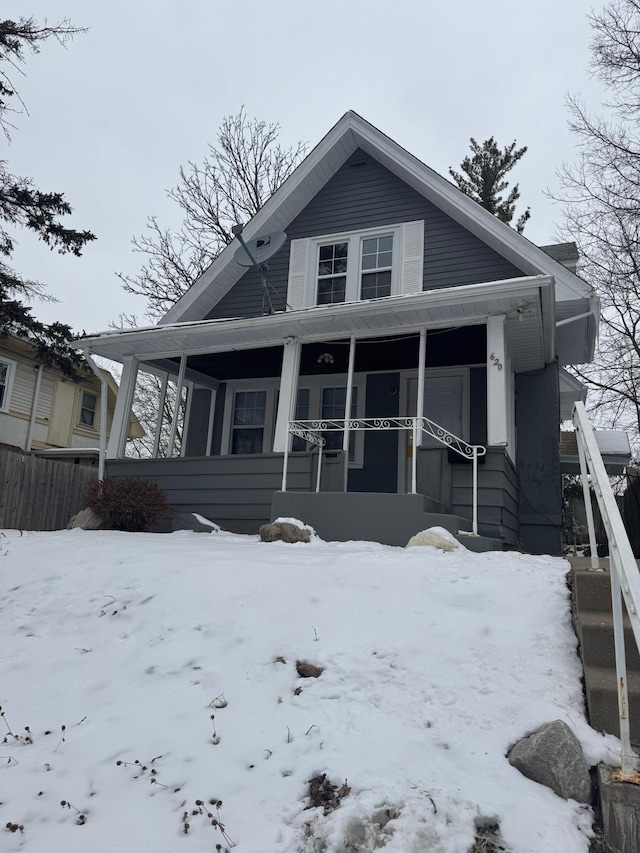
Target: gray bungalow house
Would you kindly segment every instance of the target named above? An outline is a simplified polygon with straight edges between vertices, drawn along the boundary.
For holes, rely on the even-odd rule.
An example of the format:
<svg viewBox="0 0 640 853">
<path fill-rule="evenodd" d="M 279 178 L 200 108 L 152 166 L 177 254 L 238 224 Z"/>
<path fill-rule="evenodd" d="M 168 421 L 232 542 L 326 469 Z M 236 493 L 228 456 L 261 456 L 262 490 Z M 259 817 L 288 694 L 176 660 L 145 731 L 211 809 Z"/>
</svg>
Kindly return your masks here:
<svg viewBox="0 0 640 853">
<path fill-rule="evenodd" d="M 257 532 L 257 526 L 275 515 L 296 516 L 315 524 L 324 538 L 369 538 L 396 544 L 430 520 L 455 519 L 452 524 L 536 553 L 559 553 L 561 528 L 560 423 L 583 390 L 562 368 L 592 360 L 600 307 L 594 291 L 575 273 L 576 252 L 572 244 L 539 248 L 503 223 L 358 115 L 348 111 L 243 230 L 244 242 L 285 231 L 281 248 L 269 259 L 266 288 L 260 270 L 238 264 L 239 237 L 234 240 L 155 327 L 99 334 L 82 340 L 83 349 L 122 362 L 122 379 L 107 452 L 107 476 L 146 476 L 157 480 L 180 510 L 198 512 L 237 532 Z M 125 459 L 127 428 L 139 371 L 154 373 L 186 403 L 175 406 L 171 425 L 158 418 L 153 459 Z M 161 431 L 169 434 L 168 447 L 160 459 Z"/>
</svg>

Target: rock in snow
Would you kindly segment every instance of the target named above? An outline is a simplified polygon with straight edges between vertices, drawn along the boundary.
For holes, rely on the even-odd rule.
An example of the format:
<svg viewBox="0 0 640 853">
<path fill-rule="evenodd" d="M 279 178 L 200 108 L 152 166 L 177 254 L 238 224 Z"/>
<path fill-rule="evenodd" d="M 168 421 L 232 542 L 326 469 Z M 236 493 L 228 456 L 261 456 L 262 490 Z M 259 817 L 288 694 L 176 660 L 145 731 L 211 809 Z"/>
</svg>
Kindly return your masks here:
<svg viewBox="0 0 640 853">
<path fill-rule="evenodd" d="M 516 743 L 508 755 L 509 762 L 528 778 L 550 788 L 561 797 L 583 803 L 591 803 L 591 784 L 589 772 L 579 741 L 567 724 L 559 719 L 543 726 L 533 733 Z"/>
<path fill-rule="evenodd" d="M 434 527 L 422 531 L 413 536 L 408 542 L 406 547 L 426 546 L 430 546 L 438 548 L 442 550 L 451 552 L 458 549 L 460 545 L 452 534 L 442 528 Z"/>
<path fill-rule="evenodd" d="M 194 513 L 179 513 L 172 518 L 172 531 L 185 530 L 189 530 L 197 532 L 206 532 L 208 533 L 220 531 L 220 527 L 207 519 Z"/>
<path fill-rule="evenodd" d="M 72 517 L 67 525 L 67 529 L 71 529 L 78 528 L 86 530 L 101 530 L 110 528 L 109 522 L 100 515 L 91 507 L 87 507 Z"/>
<path fill-rule="evenodd" d="M 263 525 L 259 528 L 259 534 L 262 541 L 267 542 L 281 541 L 289 543 L 295 543 L 300 542 L 309 543 L 311 539 L 311 531 L 308 529 L 303 529 L 295 524 L 284 522 L 276 522 Z"/>
</svg>

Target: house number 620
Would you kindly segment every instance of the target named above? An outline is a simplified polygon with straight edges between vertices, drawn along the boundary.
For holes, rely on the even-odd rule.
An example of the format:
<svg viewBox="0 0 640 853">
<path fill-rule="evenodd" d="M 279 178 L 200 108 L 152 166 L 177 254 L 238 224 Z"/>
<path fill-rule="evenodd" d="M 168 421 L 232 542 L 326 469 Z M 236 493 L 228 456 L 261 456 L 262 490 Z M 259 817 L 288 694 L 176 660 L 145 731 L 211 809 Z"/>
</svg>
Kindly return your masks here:
<svg viewBox="0 0 640 853">
<path fill-rule="evenodd" d="M 498 357 L 493 353 L 491 353 L 490 358 L 490 360 L 499 371 L 503 371 L 503 365 Z"/>
</svg>

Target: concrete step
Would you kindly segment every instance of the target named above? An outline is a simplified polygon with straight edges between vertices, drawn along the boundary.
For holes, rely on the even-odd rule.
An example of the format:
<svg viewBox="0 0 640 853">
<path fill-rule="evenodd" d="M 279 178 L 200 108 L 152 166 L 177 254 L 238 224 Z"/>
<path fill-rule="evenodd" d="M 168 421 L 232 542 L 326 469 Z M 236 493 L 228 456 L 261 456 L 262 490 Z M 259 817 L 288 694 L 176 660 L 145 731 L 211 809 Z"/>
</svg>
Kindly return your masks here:
<svg viewBox="0 0 640 853">
<path fill-rule="evenodd" d="M 619 736 L 619 725 L 617 687 L 617 680 L 615 670 L 608 668 L 586 666 L 584 670 L 585 674 L 585 687 L 589 712 L 589 718 L 591 726 L 598 731 L 603 731 Z M 629 716 L 632 742 L 635 746 L 640 743 L 640 672 L 628 671 Z"/>
<path fill-rule="evenodd" d="M 482 553 L 490 551 L 501 551 L 503 546 L 501 540 L 489 537 L 468 535 L 459 531 L 454 534 L 460 543 L 469 550 L 476 553 Z"/>
<path fill-rule="evenodd" d="M 584 611 L 579 613 L 576 628 L 581 649 L 581 655 L 584 666 L 605 667 L 615 669 L 615 659 L 613 618 L 610 610 L 605 612 L 591 611 Z M 625 614 L 623 618 L 627 669 L 640 672 L 640 658 L 629 619 Z"/>
<path fill-rule="evenodd" d="M 596 571 L 574 570 L 574 591 L 577 610 L 579 615 L 585 612 L 596 612 L 611 611 L 611 598 L 610 577 L 608 571 Z"/>
</svg>

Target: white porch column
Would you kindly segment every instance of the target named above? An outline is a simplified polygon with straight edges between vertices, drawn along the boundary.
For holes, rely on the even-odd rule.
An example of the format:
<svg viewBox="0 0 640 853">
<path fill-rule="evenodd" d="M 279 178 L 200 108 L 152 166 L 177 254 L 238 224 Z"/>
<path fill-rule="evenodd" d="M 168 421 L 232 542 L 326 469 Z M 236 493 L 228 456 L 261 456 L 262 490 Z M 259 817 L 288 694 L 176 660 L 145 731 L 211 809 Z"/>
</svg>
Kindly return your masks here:
<svg viewBox="0 0 640 853">
<path fill-rule="evenodd" d="M 187 357 L 184 353 L 181 357 L 177 380 L 176 381 L 176 395 L 175 399 L 171 425 L 168 449 L 168 457 L 172 458 L 174 454 L 174 450 L 181 404 Z M 183 423 L 183 431 L 182 440 L 185 441 L 184 427 Z"/>
<path fill-rule="evenodd" d="M 107 451 L 107 458 L 119 458 L 123 454 L 129 427 L 130 417 L 137 374 L 138 365 L 136 360 L 132 355 L 123 359 L 123 367 L 110 434 L 110 438 Z"/>
<path fill-rule="evenodd" d="M 158 455 L 161 436 L 164 414 L 164 409 L 166 397 L 166 393 L 168 382 L 168 373 L 165 373 L 159 390 L 159 401 L 158 412 L 154 435 L 154 440 L 152 454 L 152 458 L 157 459 Z"/>
<path fill-rule="evenodd" d="M 343 491 L 348 492 L 348 477 L 349 455 L 350 432 L 349 421 L 351 418 L 351 411 L 353 392 L 353 383 L 355 359 L 356 341 L 355 336 L 351 336 L 350 342 L 347 379 L 345 402 L 345 418 L 346 422 L 343 434 L 344 467 L 343 478 Z"/>
<path fill-rule="evenodd" d="M 505 315 L 488 317 L 487 324 L 487 445 L 499 445 L 506 446 L 509 441 L 509 421 L 508 414 L 509 410 L 508 395 L 509 391 L 508 372 L 508 361 L 506 352 L 505 333 Z"/>
<path fill-rule="evenodd" d="M 424 399 L 425 379 L 426 357 L 426 327 L 420 330 L 419 347 L 419 359 L 418 364 L 416 417 L 421 418 L 424 414 Z M 423 435 L 422 429 L 418 429 L 416 436 L 416 447 L 422 445 Z M 417 448 L 413 448 L 414 455 Z"/>
<path fill-rule="evenodd" d="M 276 422 L 273 446 L 273 452 L 284 453 L 286 448 L 290 446 L 291 438 L 288 433 L 288 421 L 295 419 L 297 388 L 302 344 L 294 338 L 286 338 L 284 344 L 282 369 Z"/>
</svg>

